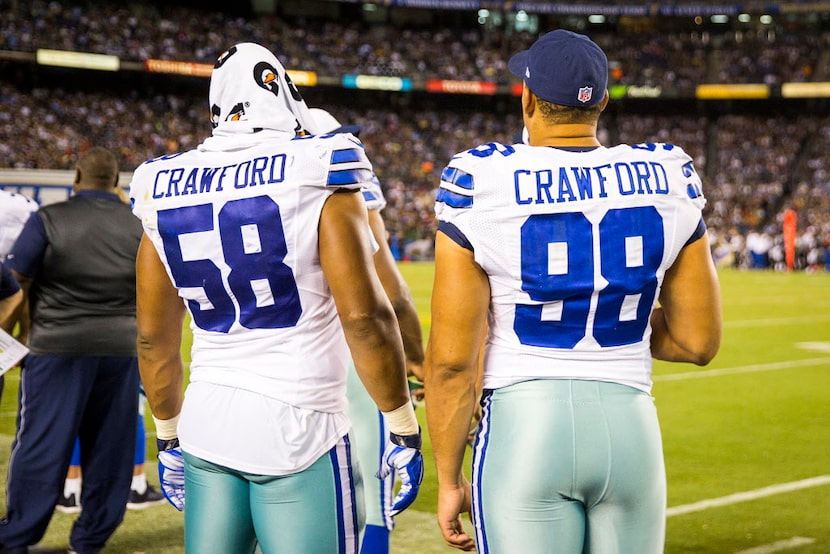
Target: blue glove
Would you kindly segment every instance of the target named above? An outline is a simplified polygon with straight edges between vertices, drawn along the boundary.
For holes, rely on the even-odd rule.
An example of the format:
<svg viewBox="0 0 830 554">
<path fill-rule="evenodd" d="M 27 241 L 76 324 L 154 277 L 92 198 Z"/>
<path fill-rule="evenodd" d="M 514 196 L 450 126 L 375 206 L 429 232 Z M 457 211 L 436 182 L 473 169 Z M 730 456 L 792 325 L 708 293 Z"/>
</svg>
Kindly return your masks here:
<svg viewBox="0 0 830 554">
<path fill-rule="evenodd" d="M 160 486 L 165 497 L 178 511 L 183 511 L 185 506 L 185 480 L 184 463 L 178 438 L 166 440 L 157 439 L 158 453 L 158 467 Z"/>
<path fill-rule="evenodd" d="M 389 440 L 381 460 L 381 465 L 376 477 L 380 479 L 386 478 L 394 469 L 401 481 L 401 487 L 393 502 L 390 515 L 395 516 L 411 505 L 416 498 L 423 478 L 424 470 L 421 449 L 421 435 L 420 428 L 418 434 L 403 436 L 390 433 Z"/>
</svg>

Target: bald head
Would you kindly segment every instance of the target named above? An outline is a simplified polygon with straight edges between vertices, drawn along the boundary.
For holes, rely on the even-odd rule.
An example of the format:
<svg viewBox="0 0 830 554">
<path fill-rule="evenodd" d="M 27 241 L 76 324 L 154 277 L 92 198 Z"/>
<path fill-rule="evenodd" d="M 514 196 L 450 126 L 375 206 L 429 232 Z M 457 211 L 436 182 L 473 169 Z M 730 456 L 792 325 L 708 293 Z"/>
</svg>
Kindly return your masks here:
<svg viewBox="0 0 830 554">
<path fill-rule="evenodd" d="M 114 154 L 106 148 L 100 147 L 92 147 L 80 158 L 76 166 L 75 190 L 94 190 L 111 191 L 118 185 L 119 169 L 117 160 Z"/>
</svg>

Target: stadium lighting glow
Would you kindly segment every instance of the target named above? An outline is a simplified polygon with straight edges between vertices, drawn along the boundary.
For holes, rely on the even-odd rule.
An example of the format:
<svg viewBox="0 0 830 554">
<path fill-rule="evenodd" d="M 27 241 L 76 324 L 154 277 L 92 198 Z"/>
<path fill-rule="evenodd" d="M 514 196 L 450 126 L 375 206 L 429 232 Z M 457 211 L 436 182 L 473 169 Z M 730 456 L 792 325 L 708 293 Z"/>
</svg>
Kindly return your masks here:
<svg viewBox="0 0 830 554">
<path fill-rule="evenodd" d="M 727 15 L 719 14 L 715 14 L 710 17 L 711 22 L 714 23 L 719 24 L 723 24 L 728 22 L 728 17 Z"/>
<path fill-rule="evenodd" d="M 370 3 L 366 3 L 364 4 L 363 5 L 363 10 L 368 12 L 372 12 L 377 10 L 377 6 L 374 4 Z"/>
<path fill-rule="evenodd" d="M 751 21 L 751 17 L 749 14 L 743 13 L 738 15 L 738 20 L 743 23 L 746 23 Z"/>
<path fill-rule="evenodd" d="M 605 22 L 605 16 L 600 14 L 595 14 L 588 17 L 588 21 L 593 24 L 600 24 Z"/>
<path fill-rule="evenodd" d="M 772 24 L 773 20 L 772 16 L 765 14 L 760 17 L 760 22 L 763 24 L 767 25 Z"/>
<path fill-rule="evenodd" d="M 523 10 L 521 10 L 516 13 L 515 20 L 518 22 L 524 22 L 528 20 L 529 19 L 527 13 Z"/>
</svg>

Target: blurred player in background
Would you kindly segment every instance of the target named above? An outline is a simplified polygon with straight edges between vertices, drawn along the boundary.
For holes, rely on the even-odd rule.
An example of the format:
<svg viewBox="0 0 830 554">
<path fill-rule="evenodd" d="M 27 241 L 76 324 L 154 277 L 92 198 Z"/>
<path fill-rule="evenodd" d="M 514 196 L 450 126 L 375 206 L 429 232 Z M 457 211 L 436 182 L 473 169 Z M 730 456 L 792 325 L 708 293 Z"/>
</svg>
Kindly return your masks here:
<svg viewBox="0 0 830 554">
<path fill-rule="evenodd" d="M 0 262 L 5 260 L 25 223 L 33 212 L 37 211 L 39 206 L 36 201 L 22 194 L 0 189 Z"/>
<path fill-rule="evenodd" d="M 509 70 L 524 80 L 522 107 L 529 144 L 486 144 L 455 156 L 443 172 L 435 208 L 439 220 L 431 326 L 426 365 L 427 415 L 439 480 L 438 522 L 446 542 L 456 548 L 486 552 L 559 553 L 614 552 L 653 554 L 663 553 L 666 510 L 666 483 L 660 431 L 651 390 L 651 359 L 707 364 L 718 350 L 721 330 L 720 293 L 701 212 L 704 202 L 699 178 L 683 149 L 667 144 L 603 147 L 596 138 L 597 119 L 607 103 L 607 56 L 588 37 L 557 29 L 510 59 Z M 476 361 L 482 340 L 486 340 L 481 420 L 473 452 L 472 487 L 461 472 L 466 436 L 476 400 Z M 472 510 L 475 541 L 463 529 L 460 514 Z"/>
<path fill-rule="evenodd" d="M 145 410 L 146 398 L 143 388 L 139 385 L 137 426 L 133 474 L 127 505 L 127 509 L 138 510 L 153 506 L 166 503 L 163 494 L 147 481 L 146 470 L 146 441 Z M 80 442 L 76 439 L 69 468 L 64 483 L 62 493 L 54 509 L 64 513 L 76 513 L 81 511 L 80 496 L 82 488 L 82 474 L 80 448 Z"/>
<path fill-rule="evenodd" d="M 24 225 L 33 212 L 37 211 L 39 206 L 36 201 L 22 194 L 0 189 L 0 263 L 5 260 Z M 4 389 L 5 375 L 0 377 L 0 398 Z M 27 341 L 27 336 L 17 336 L 24 345 Z M 6 331 L 12 334 L 13 328 Z"/>
<path fill-rule="evenodd" d="M 26 223 L 6 261 L 23 288 L 30 307 L 29 355 L 21 372 L 18 427 L 9 462 L 6 517 L 0 522 L 0 543 L 11 552 L 23 552 L 43 538 L 62 488 L 76 437 L 80 437 L 81 459 L 86 473 L 80 500 L 84 509 L 71 528 L 69 550 L 81 553 L 99 552 L 124 518 L 132 474 L 137 406 L 138 374 L 136 352 L 135 261 L 142 230 L 117 194 L 119 173 L 116 156 L 106 148 L 92 147 L 78 160 L 72 196 L 67 200 L 40 208 Z"/>
<path fill-rule="evenodd" d="M 162 490 L 173 505 L 184 511 L 186 552 L 251 552 L 257 541 L 262 552 L 357 552 L 363 518 L 362 477 L 352 458 L 346 402 L 346 376 L 351 355 L 362 381 L 382 412 L 392 440 L 382 462 L 399 473 L 404 483 L 394 508 L 403 509 L 415 499 L 421 479 L 421 434 L 409 396 L 403 347 L 394 312 L 375 271 L 365 206 L 360 193 L 373 174 L 360 142 L 351 135 L 309 136 L 313 121 L 303 100 L 275 55 L 259 45 L 241 42 L 224 53 L 215 64 L 209 89 L 213 134 L 194 150 L 146 162 L 135 171 L 130 193 L 145 232 L 138 256 L 138 306 L 140 371 L 157 429 Z M 185 305 L 192 318 L 193 343 L 190 382 L 182 399 L 184 373 L 180 352 Z"/>
<path fill-rule="evenodd" d="M 349 372 L 347 385 L 348 411 L 355 443 L 355 451 L 364 476 L 364 494 L 366 514 L 366 526 L 360 549 L 361 554 L 385 554 L 389 552 L 389 535 L 394 526 L 392 509 L 395 474 L 390 472 L 382 479 L 373 477 L 381 468 L 382 457 L 387 445 L 387 433 L 382 415 L 368 394 L 352 364 Z M 382 285 L 393 306 L 402 335 L 408 374 L 422 382 L 424 355 L 422 333 L 419 317 L 409 288 L 398 269 L 389 247 L 385 225 L 380 213 L 386 204 L 378 178 L 374 174 L 371 182 L 362 190 L 368 212 L 369 222 L 377 250 L 372 258 Z M 311 108 L 315 134 L 346 133 L 359 134 L 359 126 L 342 126 L 336 118 L 324 109 Z"/>
</svg>

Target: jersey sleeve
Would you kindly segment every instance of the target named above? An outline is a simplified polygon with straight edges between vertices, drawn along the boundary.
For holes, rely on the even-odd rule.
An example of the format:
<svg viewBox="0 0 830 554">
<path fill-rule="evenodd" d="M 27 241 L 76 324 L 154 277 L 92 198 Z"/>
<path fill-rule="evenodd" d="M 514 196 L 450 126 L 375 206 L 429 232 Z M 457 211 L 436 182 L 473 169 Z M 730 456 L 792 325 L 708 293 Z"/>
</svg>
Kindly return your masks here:
<svg viewBox="0 0 830 554">
<path fill-rule="evenodd" d="M 147 161 L 138 167 L 134 172 L 129 187 L 129 192 L 130 206 L 134 215 L 141 221 L 146 209 L 146 195 L 149 194 L 147 187 L 146 179 L 142 178 L 147 172 L 145 168 Z"/>
<path fill-rule="evenodd" d="M 371 164 L 359 139 L 350 134 L 337 134 L 321 140 L 328 140 L 332 141 L 329 165 L 326 182 L 326 188 L 348 190 L 363 189 L 371 185 L 374 175 Z"/>
<path fill-rule="evenodd" d="M 683 235 L 684 247 L 702 237 L 706 230 L 702 214 L 706 201 L 703 191 L 702 181 L 694 166 L 693 160 L 681 147 L 674 145 L 665 145 L 667 157 L 665 168 L 675 174 L 669 176 L 671 180 L 675 179 L 684 185 L 678 193 L 685 199 L 681 208 L 681 220 L 688 232 Z"/>
<path fill-rule="evenodd" d="M 373 174 L 371 183 L 364 187 L 363 192 L 363 197 L 368 210 L 381 210 L 385 207 L 387 203 L 383 194 L 380 182 L 375 174 Z"/>
<path fill-rule="evenodd" d="M 475 197 L 475 181 L 474 174 L 475 159 L 467 152 L 455 155 L 442 172 L 440 182 L 435 201 L 435 212 L 438 222 L 438 229 L 462 247 L 472 250 L 472 244 L 467 236 L 465 221 L 468 221 L 473 210 Z"/>
<path fill-rule="evenodd" d="M 466 152 L 454 156 L 442 172 L 435 202 L 436 215 L 439 220 L 450 222 L 470 211 L 474 207 L 475 187 L 474 168 L 476 159 Z"/>
<path fill-rule="evenodd" d="M 674 175 L 669 175 L 669 179 L 676 179 L 685 183 L 685 187 L 684 191 L 689 200 L 689 202 L 699 210 L 702 210 L 706 203 L 706 199 L 703 192 L 703 186 L 702 181 L 694 166 L 693 160 L 681 147 L 670 144 L 662 144 L 665 154 L 665 165 L 668 171 L 674 173 Z"/>
</svg>

